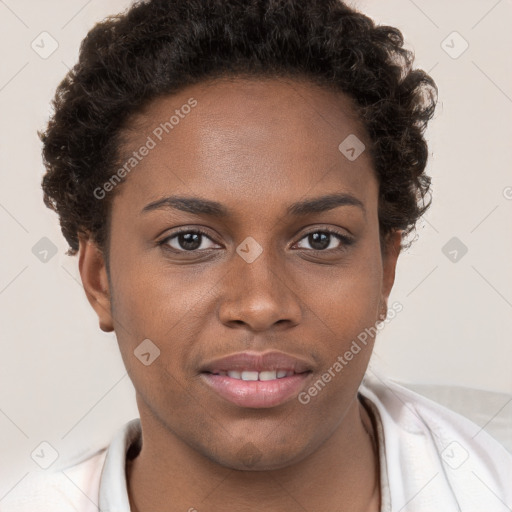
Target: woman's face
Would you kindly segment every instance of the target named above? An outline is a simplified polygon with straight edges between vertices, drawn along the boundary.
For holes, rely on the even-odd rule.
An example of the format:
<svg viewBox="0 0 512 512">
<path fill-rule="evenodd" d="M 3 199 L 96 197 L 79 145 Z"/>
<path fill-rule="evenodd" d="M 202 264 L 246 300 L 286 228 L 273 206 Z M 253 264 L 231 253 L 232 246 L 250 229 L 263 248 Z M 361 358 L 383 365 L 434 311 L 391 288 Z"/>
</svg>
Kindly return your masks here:
<svg viewBox="0 0 512 512">
<path fill-rule="evenodd" d="M 390 240 L 388 253 L 379 245 L 378 184 L 370 161 L 369 142 L 346 97 L 310 84 L 283 80 L 259 81 L 237 79 L 193 86 L 178 94 L 155 100 L 136 121 L 127 153 L 138 152 L 112 204 L 109 281 L 98 255 L 82 241 L 80 267 L 103 330 L 115 330 L 123 360 L 134 385 L 145 439 L 164 433 L 215 462 L 231 468 L 271 469 L 288 466 L 312 453 L 340 427 L 354 401 L 371 354 L 373 339 L 348 361 L 344 356 L 360 333 L 377 323 L 392 286 L 400 238 L 398 233 Z M 240 352 L 263 353 L 277 351 L 302 360 L 308 372 L 281 379 L 269 372 L 258 377 L 271 380 L 257 383 L 205 372 L 221 371 L 212 361 Z M 331 379 L 313 393 L 307 392 L 331 368 Z M 326 200 L 301 208 L 301 204 L 342 193 L 346 200 Z M 217 205 L 181 202 L 177 198 L 194 198 Z M 94 279 L 103 284 L 104 294 L 92 291 Z M 345 358 L 342 371 L 332 371 L 339 357 Z M 257 386 L 268 388 L 264 395 L 250 392 Z M 281 363 L 266 363 L 271 373 Z M 233 372 L 243 368 L 233 362 Z"/>
</svg>

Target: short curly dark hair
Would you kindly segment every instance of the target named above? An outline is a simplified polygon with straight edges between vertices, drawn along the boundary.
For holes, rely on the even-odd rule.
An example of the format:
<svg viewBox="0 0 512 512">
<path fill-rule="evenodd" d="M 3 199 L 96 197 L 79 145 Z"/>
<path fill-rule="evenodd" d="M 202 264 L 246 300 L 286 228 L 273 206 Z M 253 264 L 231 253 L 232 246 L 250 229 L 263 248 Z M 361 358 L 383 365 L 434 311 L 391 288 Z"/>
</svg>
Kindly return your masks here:
<svg viewBox="0 0 512 512">
<path fill-rule="evenodd" d="M 69 244 L 68 256 L 78 253 L 80 233 L 89 233 L 108 258 L 110 212 L 113 193 L 101 201 L 92 192 L 112 176 L 112 170 L 119 164 L 125 124 L 150 101 L 179 91 L 190 85 L 218 77 L 243 76 L 276 78 L 291 77 L 312 82 L 344 93 L 351 98 L 370 138 L 370 153 L 379 184 L 379 228 L 382 239 L 395 230 L 402 230 L 402 243 L 431 203 L 427 198 L 432 179 L 424 173 L 429 152 L 423 133 L 434 112 L 437 100 L 437 86 L 424 70 L 412 69 L 413 52 L 404 48 L 402 32 L 394 27 L 376 25 L 370 18 L 337 0 L 151 0 L 137 2 L 124 12 L 107 18 L 93 27 L 81 43 L 79 59 L 59 85 L 52 103 L 54 111 L 44 132 L 37 132 L 43 144 L 43 158 L 46 169 L 42 182 L 45 204 L 58 213 L 63 234 Z"/>
</svg>

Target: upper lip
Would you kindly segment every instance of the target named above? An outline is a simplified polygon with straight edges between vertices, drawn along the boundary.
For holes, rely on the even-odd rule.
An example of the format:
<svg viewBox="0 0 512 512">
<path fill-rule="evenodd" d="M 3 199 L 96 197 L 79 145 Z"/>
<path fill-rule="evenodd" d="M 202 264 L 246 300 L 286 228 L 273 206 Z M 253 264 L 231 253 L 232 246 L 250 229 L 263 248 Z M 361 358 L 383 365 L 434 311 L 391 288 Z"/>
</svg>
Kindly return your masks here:
<svg viewBox="0 0 512 512">
<path fill-rule="evenodd" d="M 278 351 L 271 351 L 263 353 L 257 352 L 246 351 L 214 359 L 205 364 L 200 370 L 203 372 L 215 373 L 221 371 L 231 371 L 229 370 L 248 371 L 285 370 L 297 373 L 302 373 L 312 371 L 312 365 L 307 360 Z"/>
</svg>

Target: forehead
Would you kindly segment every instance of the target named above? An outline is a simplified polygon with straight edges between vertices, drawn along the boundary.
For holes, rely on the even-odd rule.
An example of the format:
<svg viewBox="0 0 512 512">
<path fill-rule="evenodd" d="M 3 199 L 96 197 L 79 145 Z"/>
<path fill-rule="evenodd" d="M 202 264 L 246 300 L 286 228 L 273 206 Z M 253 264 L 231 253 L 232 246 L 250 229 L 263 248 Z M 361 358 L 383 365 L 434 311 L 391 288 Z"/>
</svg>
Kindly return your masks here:
<svg viewBox="0 0 512 512">
<path fill-rule="evenodd" d="M 127 162 L 133 152 L 144 146 L 151 147 L 130 171 L 126 183 L 121 186 L 120 197 L 128 197 L 133 205 L 140 205 L 174 193 L 215 198 L 219 201 L 234 204 L 260 200 L 264 197 L 267 205 L 295 202 L 298 197 L 337 190 L 361 196 L 376 194 L 376 184 L 369 153 L 370 141 L 350 99 L 342 93 L 329 90 L 311 83 L 280 79 L 257 80 L 236 78 L 215 80 L 191 86 L 176 94 L 161 97 L 153 101 L 128 122 L 128 142 L 123 148 L 122 162 Z M 348 137 L 355 138 L 367 147 L 356 160 L 351 161 L 338 148 Z"/>
</svg>

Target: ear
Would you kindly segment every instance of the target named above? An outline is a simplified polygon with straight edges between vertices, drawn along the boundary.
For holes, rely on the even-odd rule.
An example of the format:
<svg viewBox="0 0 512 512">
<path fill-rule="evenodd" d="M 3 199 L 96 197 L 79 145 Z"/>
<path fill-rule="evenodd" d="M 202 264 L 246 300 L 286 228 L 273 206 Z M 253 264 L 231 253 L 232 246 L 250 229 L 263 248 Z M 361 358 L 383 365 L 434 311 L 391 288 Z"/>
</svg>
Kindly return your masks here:
<svg viewBox="0 0 512 512">
<path fill-rule="evenodd" d="M 111 309 L 111 299 L 107 273 L 103 254 L 96 244 L 92 241 L 90 236 L 79 235 L 79 269 L 83 286 L 89 302 L 98 316 L 100 329 L 106 332 L 111 332 L 114 330 Z"/>
<path fill-rule="evenodd" d="M 397 260 L 401 250 L 402 230 L 395 230 L 384 239 L 381 254 L 382 254 L 383 268 L 383 275 L 380 310 L 379 317 L 382 321 L 386 318 L 388 308 L 387 304 L 390 293 L 394 283 Z"/>
</svg>

